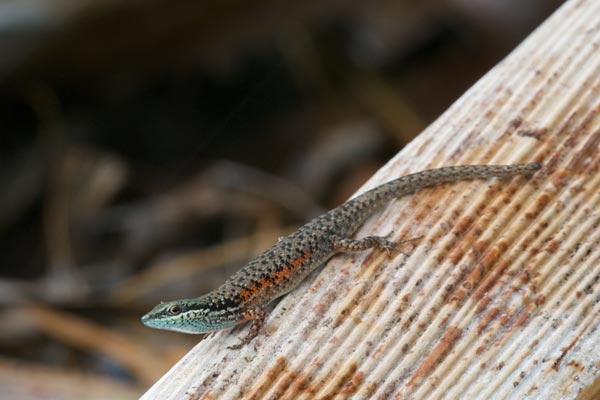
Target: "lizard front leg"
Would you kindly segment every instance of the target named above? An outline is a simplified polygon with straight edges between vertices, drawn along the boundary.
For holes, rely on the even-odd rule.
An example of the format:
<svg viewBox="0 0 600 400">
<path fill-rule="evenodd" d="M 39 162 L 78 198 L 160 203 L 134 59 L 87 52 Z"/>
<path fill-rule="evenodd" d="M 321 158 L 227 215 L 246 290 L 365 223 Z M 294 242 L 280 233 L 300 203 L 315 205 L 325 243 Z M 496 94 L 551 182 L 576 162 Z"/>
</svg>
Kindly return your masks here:
<svg viewBox="0 0 600 400">
<path fill-rule="evenodd" d="M 263 325 L 266 318 L 266 312 L 264 308 L 258 307 L 254 307 L 244 313 L 244 320 L 252 320 L 252 324 L 248 333 L 245 337 L 241 339 L 240 343 L 228 347 L 228 349 L 239 349 L 250 342 L 257 336 L 259 332 Z"/>
</svg>

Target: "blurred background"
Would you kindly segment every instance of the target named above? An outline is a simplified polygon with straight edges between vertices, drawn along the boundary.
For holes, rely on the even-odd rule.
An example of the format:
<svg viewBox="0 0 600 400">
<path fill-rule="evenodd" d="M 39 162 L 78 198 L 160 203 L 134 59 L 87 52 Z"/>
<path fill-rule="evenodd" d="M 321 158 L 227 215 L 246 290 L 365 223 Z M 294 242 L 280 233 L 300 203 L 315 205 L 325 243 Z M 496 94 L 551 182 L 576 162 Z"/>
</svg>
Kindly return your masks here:
<svg viewBox="0 0 600 400">
<path fill-rule="evenodd" d="M 161 300 L 200 296 L 215 287 L 251 257 L 320 212 L 341 203 L 559 6 L 559 0 L 476 0 L 351 2 L 347 1 L 295 2 L 255 0 L 238 1 L 0 0 L 0 352 L 0 399 L 35 399 L 136 398 L 174 364 L 201 337 L 154 330 L 142 326 L 138 318 Z"/>
</svg>

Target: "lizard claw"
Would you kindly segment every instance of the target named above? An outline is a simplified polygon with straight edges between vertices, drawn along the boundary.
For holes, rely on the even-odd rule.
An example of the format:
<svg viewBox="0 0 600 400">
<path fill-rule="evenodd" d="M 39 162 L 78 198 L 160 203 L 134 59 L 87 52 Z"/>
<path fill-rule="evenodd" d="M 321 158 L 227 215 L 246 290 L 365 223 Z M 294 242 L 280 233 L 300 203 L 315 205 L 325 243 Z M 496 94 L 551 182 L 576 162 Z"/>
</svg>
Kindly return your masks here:
<svg viewBox="0 0 600 400">
<path fill-rule="evenodd" d="M 400 240 L 395 242 L 386 240 L 382 243 L 381 242 L 381 246 L 386 252 L 388 257 L 391 258 L 393 252 L 398 252 L 402 254 L 407 257 L 410 255 L 402 250 L 400 246 L 406 243 L 418 240 L 424 237 L 424 235 L 420 235 L 420 236 L 412 238 Z"/>
</svg>

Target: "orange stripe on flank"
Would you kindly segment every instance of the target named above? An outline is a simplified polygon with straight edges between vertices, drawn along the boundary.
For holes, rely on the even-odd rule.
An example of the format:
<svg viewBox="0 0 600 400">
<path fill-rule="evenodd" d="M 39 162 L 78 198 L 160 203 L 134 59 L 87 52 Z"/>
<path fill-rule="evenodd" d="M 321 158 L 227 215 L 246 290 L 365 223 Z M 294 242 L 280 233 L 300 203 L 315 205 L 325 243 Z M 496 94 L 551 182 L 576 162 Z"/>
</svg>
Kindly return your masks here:
<svg viewBox="0 0 600 400">
<path fill-rule="evenodd" d="M 312 250 L 307 250 L 300 256 L 290 261 L 286 264 L 282 266 L 270 276 L 275 279 L 273 281 L 268 278 L 260 280 L 258 283 L 251 286 L 245 290 L 239 293 L 239 297 L 244 301 L 247 301 L 255 297 L 261 298 L 256 295 L 268 288 L 277 286 L 288 277 L 293 276 L 296 272 L 312 254 Z"/>
</svg>

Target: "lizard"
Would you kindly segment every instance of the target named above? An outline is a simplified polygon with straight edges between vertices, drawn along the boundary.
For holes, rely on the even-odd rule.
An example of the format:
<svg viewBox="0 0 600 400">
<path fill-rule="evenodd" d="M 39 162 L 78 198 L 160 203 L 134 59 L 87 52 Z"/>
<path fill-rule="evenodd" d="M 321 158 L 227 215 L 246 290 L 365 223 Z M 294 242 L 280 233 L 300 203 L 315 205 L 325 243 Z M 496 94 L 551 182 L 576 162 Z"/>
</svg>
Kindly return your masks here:
<svg viewBox="0 0 600 400">
<path fill-rule="evenodd" d="M 253 321 L 248 334 L 237 344 L 229 348 L 239 349 L 256 337 L 266 319 L 266 307 L 269 303 L 292 290 L 311 272 L 337 253 L 362 251 L 373 248 L 386 251 L 389 255 L 391 251 L 399 251 L 398 246 L 413 239 L 394 242 L 382 236 L 369 236 L 358 239 L 350 238 L 369 217 L 393 199 L 415 193 L 424 188 L 451 182 L 477 179 L 502 178 L 532 173 L 542 167 L 537 163 L 506 165 L 474 165 L 452 166 L 426 170 L 401 177 L 376 187 L 315 218 L 288 236 L 280 238 L 277 243 L 255 258 L 234 274 L 220 287 L 198 298 L 162 302 L 141 318 L 142 323 L 153 328 L 190 333 L 205 333 L 226 329 L 248 321 Z"/>
</svg>

